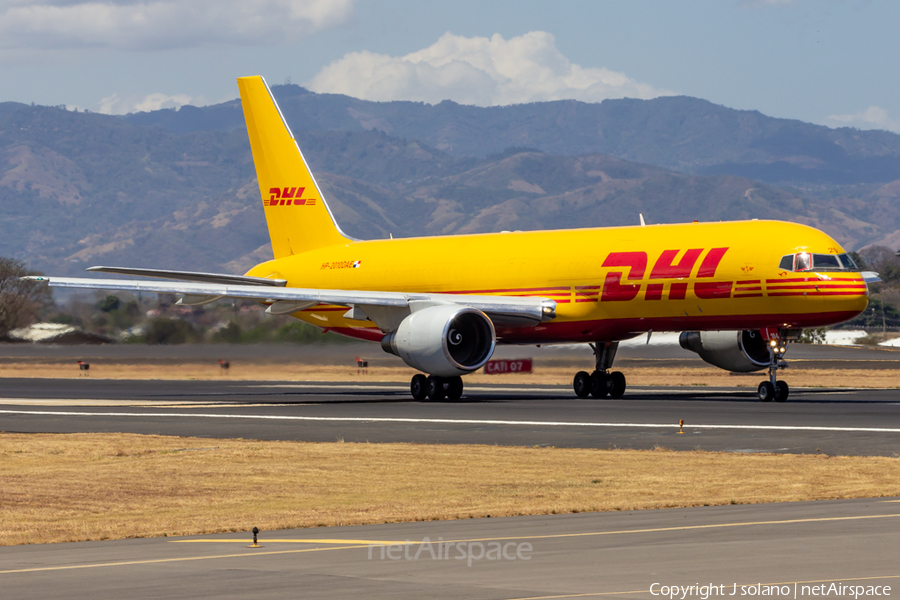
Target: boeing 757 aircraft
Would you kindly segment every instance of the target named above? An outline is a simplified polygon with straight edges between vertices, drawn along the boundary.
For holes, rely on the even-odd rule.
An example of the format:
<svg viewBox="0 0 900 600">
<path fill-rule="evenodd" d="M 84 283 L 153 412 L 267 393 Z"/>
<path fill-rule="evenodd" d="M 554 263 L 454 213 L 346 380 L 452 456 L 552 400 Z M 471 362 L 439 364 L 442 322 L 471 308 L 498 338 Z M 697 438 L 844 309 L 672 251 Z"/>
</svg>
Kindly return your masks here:
<svg viewBox="0 0 900 600">
<path fill-rule="evenodd" d="M 760 401 L 787 400 L 788 384 L 776 378 L 789 342 L 798 338 L 802 328 L 832 325 L 851 319 L 867 308 L 867 281 L 878 281 L 875 273 L 862 273 L 836 241 L 817 229 L 787 222 L 749 221 L 501 233 L 361 241 L 342 233 L 264 79 L 258 76 L 237 79 L 274 257 L 239 275 L 96 266 L 87 270 L 176 281 L 35 277 L 56 287 L 175 293 L 183 305 L 201 305 L 222 298 L 250 298 L 267 305 L 267 314 L 286 314 L 329 331 L 376 342 L 419 372 L 411 379 L 411 395 L 418 400 L 459 399 L 463 391 L 462 376 L 480 369 L 491 357 L 496 344 L 588 343 L 594 351 L 594 371 L 574 374 L 575 395 L 621 398 L 627 389 L 625 375 L 612 369 L 619 341 L 650 332 L 681 331 L 681 345 L 711 364 L 732 371 L 768 370 L 768 378 L 758 385 Z"/>
</svg>

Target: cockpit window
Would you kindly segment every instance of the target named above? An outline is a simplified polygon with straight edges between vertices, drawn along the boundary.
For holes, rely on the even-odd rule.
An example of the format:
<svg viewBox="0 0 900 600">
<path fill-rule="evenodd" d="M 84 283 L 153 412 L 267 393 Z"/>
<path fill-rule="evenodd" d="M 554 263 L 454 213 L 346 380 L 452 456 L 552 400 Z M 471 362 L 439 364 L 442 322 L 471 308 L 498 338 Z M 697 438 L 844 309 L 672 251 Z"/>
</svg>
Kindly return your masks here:
<svg viewBox="0 0 900 600">
<path fill-rule="evenodd" d="M 845 253 L 838 256 L 845 270 L 859 271 L 859 268 L 848 254 Z"/>
<path fill-rule="evenodd" d="M 783 256 L 778 267 L 784 270 L 791 270 L 796 272 L 813 270 L 816 271 L 854 271 L 859 272 L 858 268 L 848 254 L 835 255 L 831 254 L 813 254 L 804 252 L 793 255 L 789 255 Z"/>
<path fill-rule="evenodd" d="M 814 254 L 813 257 L 813 263 L 816 270 L 838 270 L 842 269 L 841 263 L 836 255 Z"/>
</svg>

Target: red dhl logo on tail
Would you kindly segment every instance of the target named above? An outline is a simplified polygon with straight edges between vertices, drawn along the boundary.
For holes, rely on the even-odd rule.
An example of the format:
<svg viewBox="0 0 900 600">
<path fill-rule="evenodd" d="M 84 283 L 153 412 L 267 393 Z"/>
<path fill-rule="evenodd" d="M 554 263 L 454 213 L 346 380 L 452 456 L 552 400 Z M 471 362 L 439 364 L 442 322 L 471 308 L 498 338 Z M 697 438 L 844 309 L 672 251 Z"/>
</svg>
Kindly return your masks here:
<svg viewBox="0 0 900 600">
<path fill-rule="evenodd" d="M 264 206 L 311 206 L 316 204 L 316 199 L 312 198 L 303 199 L 302 196 L 306 188 L 300 187 L 288 187 L 280 188 L 274 187 L 269 190 L 270 197 L 263 200 Z"/>
</svg>

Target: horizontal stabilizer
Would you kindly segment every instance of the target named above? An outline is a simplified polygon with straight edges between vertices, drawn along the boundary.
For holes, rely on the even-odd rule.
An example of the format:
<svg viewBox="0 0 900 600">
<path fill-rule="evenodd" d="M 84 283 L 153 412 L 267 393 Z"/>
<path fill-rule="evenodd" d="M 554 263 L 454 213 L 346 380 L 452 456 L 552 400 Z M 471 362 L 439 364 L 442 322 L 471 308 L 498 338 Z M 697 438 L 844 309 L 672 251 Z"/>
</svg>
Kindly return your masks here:
<svg viewBox="0 0 900 600">
<path fill-rule="evenodd" d="M 864 280 L 868 284 L 877 283 L 882 281 L 879 276 L 879 273 L 870 271 L 863 271 L 861 274 Z"/>
</svg>

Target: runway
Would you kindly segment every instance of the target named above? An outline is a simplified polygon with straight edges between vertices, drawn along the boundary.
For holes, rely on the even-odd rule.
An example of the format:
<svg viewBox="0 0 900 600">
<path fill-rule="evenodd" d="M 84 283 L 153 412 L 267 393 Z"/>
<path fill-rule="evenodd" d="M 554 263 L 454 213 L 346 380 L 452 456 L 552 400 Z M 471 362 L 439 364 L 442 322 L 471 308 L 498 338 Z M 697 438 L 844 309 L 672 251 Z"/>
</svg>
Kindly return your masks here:
<svg viewBox="0 0 900 600">
<path fill-rule="evenodd" d="M 900 394 L 897 390 L 793 389 L 789 403 L 759 403 L 752 388 L 633 387 L 622 400 L 576 399 L 567 386 L 527 386 L 471 385 L 460 403 L 412 402 L 404 384 L 286 383 L 273 382 L 84 380 L 5 379 L 0 395 L 0 430 L 12 432 L 118 432 L 222 438 L 363 442 L 397 442 L 648 449 L 660 446 L 678 450 L 697 449 L 736 452 L 824 453 L 831 455 L 900 455 Z M 684 419 L 683 435 L 677 424 Z"/>
<path fill-rule="evenodd" d="M 261 532 L 261 548 L 248 548 L 250 533 L 9 547 L 0 547 L 0 584 L 10 597 L 88 596 L 98 600 L 123 597 L 270 598 L 424 598 L 529 599 L 611 597 L 660 599 L 663 586 L 707 586 L 676 595 L 683 600 L 718 600 L 723 595 L 772 595 L 773 585 L 797 598 L 814 598 L 809 589 L 817 585 L 892 586 L 891 597 L 900 585 L 900 499 L 872 499 L 502 518 Z M 631 387 L 623 400 L 579 400 L 567 386 L 514 385 L 469 385 L 461 403 L 412 402 L 404 384 L 258 382 L 236 381 L 133 381 L 87 379 L 4 379 L 0 394 L 0 430 L 19 432 L 127 432 L 201 437 L 322 441 L 401 442 L 607 448 L 657 448 L 898 456 L 900 452 L 900 391 L 794 388 L 789 403 L 758 403 L 754 388 Z M 679 433 L 678 419 L 685 419 L 684 434 Z"/>
<path fill-rule="evenodd" d="M 683 586 L 676 597 L 702 600 L 701 589 L 687 593 L 686 586 L 706 586 L 707 597 L 773 595 L 771 586 L 778 585 L 778 595 L 813 599 L 813 585 L 878 586 L 884 597 L 895 596 L 900 582 L 900 499 L 873 499 L 678 509 L 325 528 L 260 533 L 261 548 L 248 548 L 250 533 L 0 548 L 0 582 L 7 597 L 89 597 L 100 600 L 130 597 L 253 598 L 414 598 L 529 599 L 611 597 L 659 599 L 662 586 Z"/>
</svg>

